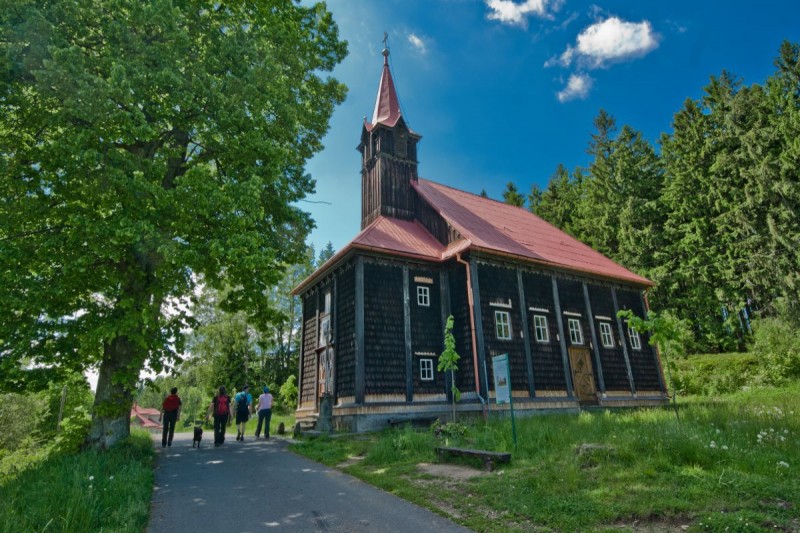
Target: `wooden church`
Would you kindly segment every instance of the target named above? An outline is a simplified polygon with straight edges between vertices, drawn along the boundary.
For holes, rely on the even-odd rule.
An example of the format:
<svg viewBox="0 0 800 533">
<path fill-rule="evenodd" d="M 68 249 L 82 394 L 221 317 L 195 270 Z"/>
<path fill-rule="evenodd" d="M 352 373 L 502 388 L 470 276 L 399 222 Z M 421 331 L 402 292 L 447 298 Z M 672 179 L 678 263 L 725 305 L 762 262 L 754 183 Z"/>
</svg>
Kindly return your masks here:
<svg viewBox="0 0 800 533">
<path fill-rule="evenodd" d="M 389 50 L 383 49 L 384 62 L 372 122 L 364 121 L 358 150 L 361 154 L 361 233 L 293 290 L 302 300 L 303 320 L 299 375 L 298 421 L 317 419 L 322 404 L 336 429 L 363 431 L 385 427 L 390 420 L 445 418 L 451 409 L 449 376 L 437 370 L 438 356 L 444 349 L 444 326 L 449 315 L 454 316 L 456 348 L 461 357 L 455 379 L 461 397 L 455 408 L 460 412 L 491 412 L 508 409 L 508 403 L 496 404 L 491 357 L 507 353 L 510 367 L 509 381 L 515 412 L 579 409 L 581 405 L 636 406 L 663 404 L 667 399 L 661 364 L 646 335 L 629 328 L 617 316 L 617 310 L 628 309 L 643 317 L 647 306 L 643 293 L 652 283 L 600 254 L 526 210 L 419 178 L 417 146 L 421 136 L 410 128 L 402 116 L 388 62 Z"/>
</svg>

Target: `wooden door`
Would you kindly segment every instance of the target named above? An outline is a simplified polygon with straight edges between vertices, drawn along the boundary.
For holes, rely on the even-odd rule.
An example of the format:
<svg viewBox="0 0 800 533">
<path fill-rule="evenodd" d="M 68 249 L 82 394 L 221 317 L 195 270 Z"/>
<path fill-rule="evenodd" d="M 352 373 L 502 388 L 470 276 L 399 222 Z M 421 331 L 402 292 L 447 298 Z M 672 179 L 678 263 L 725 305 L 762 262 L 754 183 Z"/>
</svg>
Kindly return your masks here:
<svg viewBox="0 0 800 533">
<path fill-rule="evenodd" d="M 597 397 L 589 348 L 584 348 L 570 347 L 568 351 L 572 374 L 575 393 L 580 401 L 596 401 Z"/>
</svg>

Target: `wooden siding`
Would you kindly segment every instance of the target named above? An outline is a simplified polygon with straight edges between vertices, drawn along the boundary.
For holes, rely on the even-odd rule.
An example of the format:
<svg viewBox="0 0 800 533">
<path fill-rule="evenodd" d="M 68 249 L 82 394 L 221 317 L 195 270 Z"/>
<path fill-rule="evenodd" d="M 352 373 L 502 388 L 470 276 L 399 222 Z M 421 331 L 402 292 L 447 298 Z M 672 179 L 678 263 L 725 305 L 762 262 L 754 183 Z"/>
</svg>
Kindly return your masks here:
<svg viewBox="0 0 800 533">
<path fill-rule="evenodd" d="M 450 306 L 454 321 L 453 333 L 456 343 L 456 350 L 460 357 L 456 374 L 456 385 L 461 392 L 475 392 L 474 366 L 472 349 L 470 312 L 467 291 L 466 269 L 465 265 L 458 263 L 453 263 L 449 273 L 450 289 Z"/>
<path fill-rule="evenodd" d="M 317 334 L 317 301 L 318 293 L 314 291 L 305 295 L 303 299 L 303 329 L 300 389 L 300 407 L 315 407 L 316 397 L 316 360 Z"/>
<path fill-rule="evenodd" d="M 441 296 L 439 272 L 435 270 L 429 270 L 409 268 L 411 334 L 412 342 L 412 379 L 414 398 L 419 393 L 425 394 L 442 393 L 445 389 L 443 373 L 437 371 L 438 355 L 444 350 L 443 337 L 444 328 L 441 322 Z M 421 381 L 420 376 L 420 358 L 433 358 L 434 381 Z M 417 287 L 427 287 L 429 295 L 429 307 L 418 305 Z M 423 278 L 433 283 L 414 281 L 419 278 Z M 435 355 L 417 355 L 421 353 L 427 353 Z"/>
<path fill-rule="evenodd" d="M 345 397 L 354 396 L 355 392 L 355 270 L 350 264 L 343 268 L 337 275 L 336 314 L 335 318 L 337 343 L 335 347 L 336 351 L 336 389 L 335 393 L 337 397 Z"/>
<path fill-rule="evenodd" d="M 632 350 L 626 324 L 625 329 L 625 341 L 628 345 L 629 355 L 635 388 L 639 392 L 648 390 L 652 391 L 663 390 L 660 377 L 654 349 L 649 343 L 649 335 L 643 332 L 639 332 L 641 340 L 641 350 Z M 620 309 L 631 309 L 637 316 L 644 317 L 645 312 L 639 292 L 631 290 L 617 290 L 617 298 Z"/>
<path fill-rule="evenodd" d="M 391 129 L 379 127 L 368 134 L 359 147 L 362 152 L 362 230 L 380 215 L 411 220 L 415 215 L 410 182 L 417 179 L 416 140 L 409 136 L 407 131 L 402 126 Z M 396 143 L 402 143 L 402 149 L 395 153 Z"/>
<path fill-rule="evenodd" d="M 412 195 L 415 208 L 415 217 L 429 233 L 443 245 L 448 245 L 451 241 L 451 232 L 446 221 L 431 207 L 429 203 L 418 195 L 415 190 Z"/>
<path fill-rule="evenodd" d="M 528 323 L 526 329 L 526 334 L 530 340 L 537 396 L 542 396 L 539 391 L 564 391 L 566 387 L 563 361 L 559 339 L 558 323 L 559 319 L 553 299 L 552 279 L 548 276 L 537 273 L 523 273 L 523 285 L 526 303 Z M 533 317 L 536 313 L 547 317 L 549 342 L 545 343 L 536 342 L 533 326 Z M 532 310 L 530 308 L 547 309 L 549 313 Z"/>
<path fill-rule="evenodd" d="M 529 385 L 524 343 L 520 332 L 524 330 L 520 320 L 519 297 L 516 269 L 507 267 L 492 265 L 481 262 L 478 266 L 480 281 L 479 287 L 480 293 L 484 339 L 489 387 L 493 389 L 492 357 L 507 353 L 509 357 L 511 385 L 512 391 L 528 390 Z M 505 311 L 510 314 L 511 340 L 498 339 L 496 334 L 495 319 L 495 311 Z M 503 307 L 491 304 L 501 303 Z"/>
<path fill-rule="evenodd" d="M 385 395 L 406 394 L 406 363 L 403 298 L 403 267 L 364 261 L 364 305 L 365 387 L 364 391 L 366 395 Z"/>
<path fill-rule="evenodd" d="M 611 288 L 594 285 L 588 285 L 589 295 L 595 322 L 595 327 L 606 390 L 630 390 L 627 367 L 617 330 Z M 613 348 L 603 347 L 601 335 L 600 323 L 607 323 L 611 329 L 614 342 Z M 604 317 L 610 319 L 599 318 Z"/>
<path fill-rule="evenodd" d="M 567 347 L 576 346 L 571 343 L 569 332 L 568 319 L 578 319 L 581 325 L 581 329 L 583 340 L 583 345 L 578 345 L 590 349 L 590 355 L 592 362 L 592 367 L 595 383 L 598 389 L 600 382 L 591 343 L 592 341 L 582 283 L 571 279 L 557 279 L 557 283 L 562 313 L 561 319 L 563 324 L 563 329 Z M 574 314 L 580 314 L 580 316 L 574 316 Z M 564 313 L 572 313 L 572 315 Z"/>
</svg>

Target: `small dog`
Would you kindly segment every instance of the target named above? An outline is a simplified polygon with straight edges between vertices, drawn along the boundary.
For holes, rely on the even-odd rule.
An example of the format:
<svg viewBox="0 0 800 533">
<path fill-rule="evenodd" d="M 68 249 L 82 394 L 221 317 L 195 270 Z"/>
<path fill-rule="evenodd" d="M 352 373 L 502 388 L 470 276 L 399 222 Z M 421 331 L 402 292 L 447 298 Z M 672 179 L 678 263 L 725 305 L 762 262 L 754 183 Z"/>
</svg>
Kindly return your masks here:
<svg viewBox="0 0 800 533">
<path fill-rule="evenodd" d="M 203 428 L 200 426 L 195 426 L 194 429 L 193 443 L 192 446 L 194 449 L 195 445 L 195 443 L 198 450 L 200 447 L 200 443 L 202 439 L 203 432 Z"/>
</svg>

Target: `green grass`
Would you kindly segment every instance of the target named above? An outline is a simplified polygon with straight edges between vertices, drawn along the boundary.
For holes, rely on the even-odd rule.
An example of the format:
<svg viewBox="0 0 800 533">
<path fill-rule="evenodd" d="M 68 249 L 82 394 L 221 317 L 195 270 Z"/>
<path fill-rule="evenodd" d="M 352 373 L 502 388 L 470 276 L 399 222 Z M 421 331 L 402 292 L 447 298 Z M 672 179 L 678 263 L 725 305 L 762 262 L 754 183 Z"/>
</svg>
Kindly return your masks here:
<svg viewBox="0 0 800 533">
<path fill-rule="evenodd" d="M 147 431 L 134 430 L 130 438 L 109 450 L 98 452 L 91 451 L 72 455 L 55 455 L 11 478 L 0 481 L 0 529 L 4 532 L 86 532 L 93 531 L 142 532 L 147 525 L 154 480 L 153 467 L 155 456 L 150 435 Z"/>
<path fill-rule="evenodd" d="M 517 419 L 518 447 L 514 449 L 510 421 L 496 419 L 471 425 L 465 437 L 449 438 L 445 444 L 513 452 L 512 462 L 494 473 L 465 481 L 438 479 L 422 472 L 417 464 L 436 462 L 434 447 L 445 443 L 430 432 L 396 429 L 373 435 L 308 441 L 294 445 L 294 450 L 331 466 L 353 457 L 363 458 L 344 469 L 367 482 L 446 515 L 477 531 L 574 531 L 623 529 L 634 524 L 647 530 L 676 530 L 685 525 L 692 531 L 733 531 L 800 530 L 800 446 L 796 445 L 800 429 L 800 383 L 778 389 L 755 389 L 723 397 L 679 399 L 680 420 L 670 408 L 584 412 L 578 415 L 554 414 Z M 603 445 L 586 454 L 575 453 L 582 444 Z"/>
</svg>

